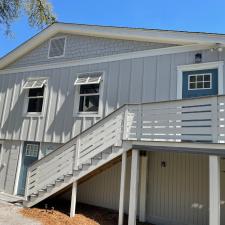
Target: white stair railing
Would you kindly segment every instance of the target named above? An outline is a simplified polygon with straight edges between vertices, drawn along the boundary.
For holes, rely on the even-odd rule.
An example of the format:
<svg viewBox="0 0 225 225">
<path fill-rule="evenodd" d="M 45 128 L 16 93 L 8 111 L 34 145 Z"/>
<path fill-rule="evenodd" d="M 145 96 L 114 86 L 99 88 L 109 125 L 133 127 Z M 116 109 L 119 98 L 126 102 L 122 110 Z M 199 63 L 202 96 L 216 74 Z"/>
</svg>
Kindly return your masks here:
<svg viewBox="0 0 225 225">
<path fill-rule="evenodd" d="M 113 146 L 118 146 L 122 144 L 123 128 L 123 124 L 125 111 L 125 107 L 122 107 L 117 110 L 74 138 L 56 150 L 45 157 L 36 162 L 30 167 L 29 166 L 26 184 L 26 190 L 25 197 L 29 196 L 32 194 L 37 194 L 41 190 L 46 189 L 48 185 L 51 185 L 55 183 L 57 179 L 63 178 L 65 176 L 70 174 L 73 175 L 73 171 L 81 166 L 105 150 Z"/>
<path fill-rule="evenodd" d="M 61 147 L 42 159 L 33 164 L 28 170 L 26 190 L 26 196 L 33 194 L 53 183 L 58 179 L 66 175 L 71 174 L 82 166 L 104 151 L 113 146 L 121 146 L 123 140 L 147 141 L 198 142 L 225 143 L 225 96 L 218 96 L 214 97 L 207 97 L 184 100 L 178 100 L 154 103 L 134 104 L 125 105 L 101 120 L 88 129 L 77 136 Z"/>
</svg>

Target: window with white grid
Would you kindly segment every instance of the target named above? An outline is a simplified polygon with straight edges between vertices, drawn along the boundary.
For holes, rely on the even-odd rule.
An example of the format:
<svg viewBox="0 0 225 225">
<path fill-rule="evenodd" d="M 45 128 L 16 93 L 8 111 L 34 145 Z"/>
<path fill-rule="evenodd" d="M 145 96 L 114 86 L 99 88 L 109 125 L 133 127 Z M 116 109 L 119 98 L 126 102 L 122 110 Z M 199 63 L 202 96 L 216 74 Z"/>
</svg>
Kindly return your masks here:
<svg viewBox="0 0 225 225">
<path fill-rule="evenodd" d="M 38 157 L 39 151 L 39 145 L 37 144 L 26 144 L 26 151 L 25 155 L 31 157 Z"/>
<path fill-rule="evenodd" d="M 208 73 L 204 74 L 192 74 L 188 76 L 188 89 L 191 90 L 207 89 L 211 89 L 212 87 L 212 75 L 211 73 Z"/>
</svg>

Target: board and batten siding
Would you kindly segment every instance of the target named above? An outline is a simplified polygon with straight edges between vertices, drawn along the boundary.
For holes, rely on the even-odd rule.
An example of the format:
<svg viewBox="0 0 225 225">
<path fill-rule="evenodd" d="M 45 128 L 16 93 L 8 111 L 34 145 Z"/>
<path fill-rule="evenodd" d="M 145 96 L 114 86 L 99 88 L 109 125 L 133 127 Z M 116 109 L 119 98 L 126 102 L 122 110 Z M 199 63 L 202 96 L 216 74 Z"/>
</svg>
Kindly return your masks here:
<svg viewBox="0 0 225 225">
<path fill-rule="evenodd" d="M 114 111 L 117 108 L 127 103 L 135 103 L 150 102 L 166 100 L 172 100 L 177 98 L 177 65 L 193 64 L 195 52 L 188 52 L 186 53 L 180 53 L 161 56 L 156 56 L 102 63 L 46 70 L 0 75 L 0 138 L 10 140 L 24 140 L 44 142 L 64 143 L 69 140 L 83 130 L 91 126 L 101 118 L 97 117 L 74 117 L 74 105 L 79 103 L 74 101 L 75 91 L 74 82 L 78 73 L 98 71 L 104 71 L 103 86 L 103 96 L 102 100 L 103 106 L 103 117 Z M 31 77 L 47 77 L 48 81 L 47 85 L 44 112 L 43 116 L 37 117 L 27 117 L 23 115 L 25 94 L 22 88 L 23 81 Z M 216 52 L 216 53 L 205 50 L 202 51 L 203 57 L 203 62 L 224 60 L 225 54 Z"/>
<path fill-rule="evenodd" d="M 112 209 L 118 211 L 119 205 L 120 184 L 121 168 L 121 163 L 117 163 L 110 168 L 91 178 L 87 181 L 78 185 L 77 201 L 85 203 L 91 205 Z M 126 178 L 125 189 L 126 187 L 125 196 L 125 212 L 128 213 L 129 201 L 129 191 L 130 175 L 131 157 L 129 157 L 127 161 L 126 174 Z"/>
<path fill-rule="evenodd" d="M 7 193 L 12 194 L 14 193 L 14 187 L 16 178 L 20 152 L 21 146 L 21 141 L 4 141 L 2 145 L 1 154 L 2 154 L 1 158 L 0 173 L 0 192 L 2 191 L 6 191 Z"/>
<path fill-rule="evenodd" d="M 21 141 L 15 141 L 7 140 L 2 142 L 1 154 L 0 163 L 0 191 L 10 194 L 14 194 L 15 185 L 17 185 L 20 171 L 21 159 L 23 149 L 23 145 Z M 39 159 L 40 158 L 41 158 L 47 154 L 61 146 L 61 144 L 51 143 L 40 143 Z"/>
<path fill-rule="evenodd" d="M 178 225 L 208 225 L 209 218 L 209 214 L 208 210 L 209 206 L 209 177 L 208 156 L 169 152 L 153 152 L 148 154 L 148 166 L 147 189 L 147 202 L 146 211 L 147 221 L 155 224 Z M 118 211 L 119 203 L 119 191 L 121 168 L 121 162 L 112 167 L 78 186 L 78 201 L 85 203 L 104 207 L 116 210 Z M 224 204 L 225 190 L 225 177 L 225 173 L 221 171 L 221 203 L 221 225 L 225 224 L 225 208 Z M 125 206 L 125 212 L 128 213 L 129 197 L 130 167 L 130 158 L 128 161 L 128 168 L 126 177 Z M 161 162 L 166 161 L 166 167 L 161 167 Z M 221 160 L 221 164 L 225 169 L 225 164 L 224 160 Z"/>
</svg>

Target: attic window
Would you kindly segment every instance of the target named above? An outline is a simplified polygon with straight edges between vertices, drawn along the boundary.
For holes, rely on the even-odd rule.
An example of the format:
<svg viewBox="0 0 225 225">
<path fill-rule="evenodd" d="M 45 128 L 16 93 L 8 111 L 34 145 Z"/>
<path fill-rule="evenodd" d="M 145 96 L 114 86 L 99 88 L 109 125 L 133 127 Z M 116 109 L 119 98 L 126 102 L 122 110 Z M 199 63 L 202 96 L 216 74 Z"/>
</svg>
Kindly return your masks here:
<svg viewBox="0 0 225 225">
<path fill-rule="evenodd" d="M 56 37 L 58 38 L 54 38 L 50 40 L 50 42 L 48 56 L 50 58 L 63 57 L 65 53 L 65 46 L 66 38 L 64 37 Z"/>
</svg>

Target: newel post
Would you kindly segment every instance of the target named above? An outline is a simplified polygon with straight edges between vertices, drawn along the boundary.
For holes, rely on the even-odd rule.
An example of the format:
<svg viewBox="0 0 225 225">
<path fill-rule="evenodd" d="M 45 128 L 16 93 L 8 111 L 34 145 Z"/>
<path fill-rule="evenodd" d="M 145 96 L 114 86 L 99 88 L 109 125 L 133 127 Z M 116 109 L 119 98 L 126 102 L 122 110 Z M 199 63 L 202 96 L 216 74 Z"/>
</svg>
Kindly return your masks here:
<svg viewBox="0 0 225 225">
<path fill-rule="evenodd" d="M 212 141 L 213 143 L 217 143 L 219 142 L 218 137 L 219 137 L 218 134 L 218 97 L 213 97 L 212 102 L 211 100 L 212 112 L 212 123 L 211 121 L 212 125 Z"/>
<path fill-rule="evenodd" d="M 138 105 L 137 116 L 137 128 L 136 126 L 137 132 L 136 130 L 137 136 L 137 140 L 141 140 L 142 132 L 142 105 L 140 104 Z"/>
<path fill-rule="evenodd" d="M 128 138 L 128 129 L 127 125 L 128 115 L 128 105 L 125 106 L 124 115 L 123 127 L 122 138 L 123 140 L 127 140 Z"/>
<path fill-rule="evenodd" d="M 74 168 L 72 169 L 77 170 L 79 165 L 79 161 L 80 147 L 80 135 L 77 137 L 75 149 L 74 167 Z"/>
</svg>

